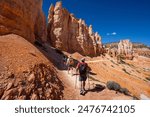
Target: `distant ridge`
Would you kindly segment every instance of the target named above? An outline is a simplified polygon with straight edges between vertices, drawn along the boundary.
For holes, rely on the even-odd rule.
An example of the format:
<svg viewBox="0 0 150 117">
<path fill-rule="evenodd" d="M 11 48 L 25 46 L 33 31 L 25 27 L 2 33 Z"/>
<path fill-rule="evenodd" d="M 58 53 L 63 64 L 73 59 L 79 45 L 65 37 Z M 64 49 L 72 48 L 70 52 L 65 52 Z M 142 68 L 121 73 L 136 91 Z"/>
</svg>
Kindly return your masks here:
<svg viewBox="0 0 150 117">
<path fill-rule="evenodd" d="M 133 46 L 133 48 L 146 48 L 150 49 L 150 47 L 140 42 L 132 42 Z M 104 43 L 105 47 L 108 48 L 111 46 L 111 48 L 117 48 L 119 42 L 111 42 L 107 43 Z"/>
</svg>

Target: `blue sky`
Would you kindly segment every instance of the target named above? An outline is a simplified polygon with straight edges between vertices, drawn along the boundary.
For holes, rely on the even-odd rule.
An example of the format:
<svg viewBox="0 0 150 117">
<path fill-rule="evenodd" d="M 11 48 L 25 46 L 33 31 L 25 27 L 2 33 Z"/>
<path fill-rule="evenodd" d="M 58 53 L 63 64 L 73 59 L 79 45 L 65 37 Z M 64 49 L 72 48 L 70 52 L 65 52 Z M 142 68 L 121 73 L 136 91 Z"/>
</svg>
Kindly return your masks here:
<svg viewBox="0 0 150 117">
<path fill-rule="evenodd" d="M 150 0 L 62 0 L 63 4 L 63 7 L 67 8 L 70 12 L 74 14 L 77 18 L 81 18 L 85 20 L 86 24 L 91 25 L 92 23 L 94 32 L 99 32 L 99 33 L 102 37 L 102 41 L 103 43 L 119 41 L 121 39 L 129 39 L 133 42 L 141 42 L 145 44 L 150 46 Z M 48 15 L 48 10 L 51 3 L 55 4 L 57 0 L 43 0 L 43 9 L 46 16 Z"/>
</svg>

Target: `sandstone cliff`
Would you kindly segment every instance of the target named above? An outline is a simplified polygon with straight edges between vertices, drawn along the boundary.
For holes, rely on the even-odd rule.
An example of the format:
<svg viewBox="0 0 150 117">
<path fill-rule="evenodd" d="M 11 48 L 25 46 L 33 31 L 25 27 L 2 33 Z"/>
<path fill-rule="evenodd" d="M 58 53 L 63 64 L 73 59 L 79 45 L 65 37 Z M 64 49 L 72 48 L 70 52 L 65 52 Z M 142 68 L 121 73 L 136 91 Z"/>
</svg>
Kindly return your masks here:
<svg viewBox="0 0 150 117">
<path fill-rule="evenodd" d="M 76 52 L 78 52 L 83 55 L 94 56 L 95 56 L 99 55 L 102 47 L 101 38 L 99 34 L 97 33 L 93 33 L 92 26 L 90 25 L 89 27 L 86 25 L 84 20 L 75 18 L 75 16 L 74 15 L 69 13 L 66 9 L 62 7 L 62 2 L 57 2 L 55 6 L 53 5 L 50 6 L 48 20 L 48 39 L 52 46 L 53 46 L 57 48 L 71 53 Z"/>
<path fill-rule="evenodd" d="M 46 41 L 47 36 L 46 35 L 47 32 L 46 27 L 46 19 L 42 11 L 42 0 L 0 0 L 0 35 L 10 34 L 11 33 L 19 35 L 27 39 L 28 41 L 33 42 L 37 39 L 39 40 Z"/>
</svg>

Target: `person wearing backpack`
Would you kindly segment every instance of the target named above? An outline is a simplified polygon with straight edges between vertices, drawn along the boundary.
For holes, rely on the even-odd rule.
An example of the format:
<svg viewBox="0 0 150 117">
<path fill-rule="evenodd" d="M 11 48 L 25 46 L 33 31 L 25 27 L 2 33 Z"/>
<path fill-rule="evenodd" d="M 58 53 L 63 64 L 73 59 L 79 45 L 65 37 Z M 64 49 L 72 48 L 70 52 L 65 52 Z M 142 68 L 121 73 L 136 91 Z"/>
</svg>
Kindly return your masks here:
<svg viewBox="0 0 150 117">
<path fill-rule="evenodd" d="M 87 63 L 85 63 L 85 58 L 83 58 L 82 57 L 81 62 L 79 62 L 76 68 L 76 71 L 79 71 L 79 75 L 80 87 L 80 95 L 84 95 L 86 92 L 85 87 L 85 83 L 87 79 L 87 75 L 88 69 L 87 71 L 88 67 Z"/>
<path fill-rule="evenodd" d="M 67 59 L 66 55 L 63 55 L 63 65 L 66 65 Z"/>
<path fill-rule="evenodd" d="M 68 68 L 68 73 L 69 75 L 69 71 L 72 70 L 73 73 L 73 71 L 74 61 L 71 55 L 67 60 L 66 66 L 67 64 Z"/>
</svg>

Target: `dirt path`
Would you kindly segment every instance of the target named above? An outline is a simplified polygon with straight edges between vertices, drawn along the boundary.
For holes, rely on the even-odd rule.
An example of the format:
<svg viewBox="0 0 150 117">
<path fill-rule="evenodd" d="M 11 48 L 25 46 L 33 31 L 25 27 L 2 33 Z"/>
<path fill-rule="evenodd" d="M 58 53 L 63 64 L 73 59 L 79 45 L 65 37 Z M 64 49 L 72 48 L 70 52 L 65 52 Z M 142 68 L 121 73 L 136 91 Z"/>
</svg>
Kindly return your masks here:
<svg viewBox="0 0 150 117">
<path fill-rule="evenodd" d="M 67 79 L 67 80 L 70 84 L 73 90 L 76 94 L 75 99 L 84 100 L 113 100 L 113 99 L 118 100 L 120 99 L 127 100 L 131 99 L 131 97 L 126 96 L 120 93 L 115 94 L 117 93 L 115 91 L 111 91 L 106 88 L 103 83 L 96 81 L 92 81 L 94 80 L 88 79 L 86 82 L 86 87 L 87 93 L 83 96 L 79 94 L 80 88 L 80 84 L 78 80 L 78 75 L 77 77 L 74 75 L 73 77 L 70 72 L 70 74 L 67 73 L 67 71 L 62 71 L 61 73 L 65 75 Z M 97 85 L 101 86 L 99 88 L 95 88 L 96 84 Z M 75 73 L 75 69 L 74 72 Z"/>
<path fill-rule="evenodd" d="M 93 61 L 86 61 L 86 63 L 93 63 L 104 62 L 105 61 L 105 62 L 109 60 L 91 60 Z"/>
</svg>

